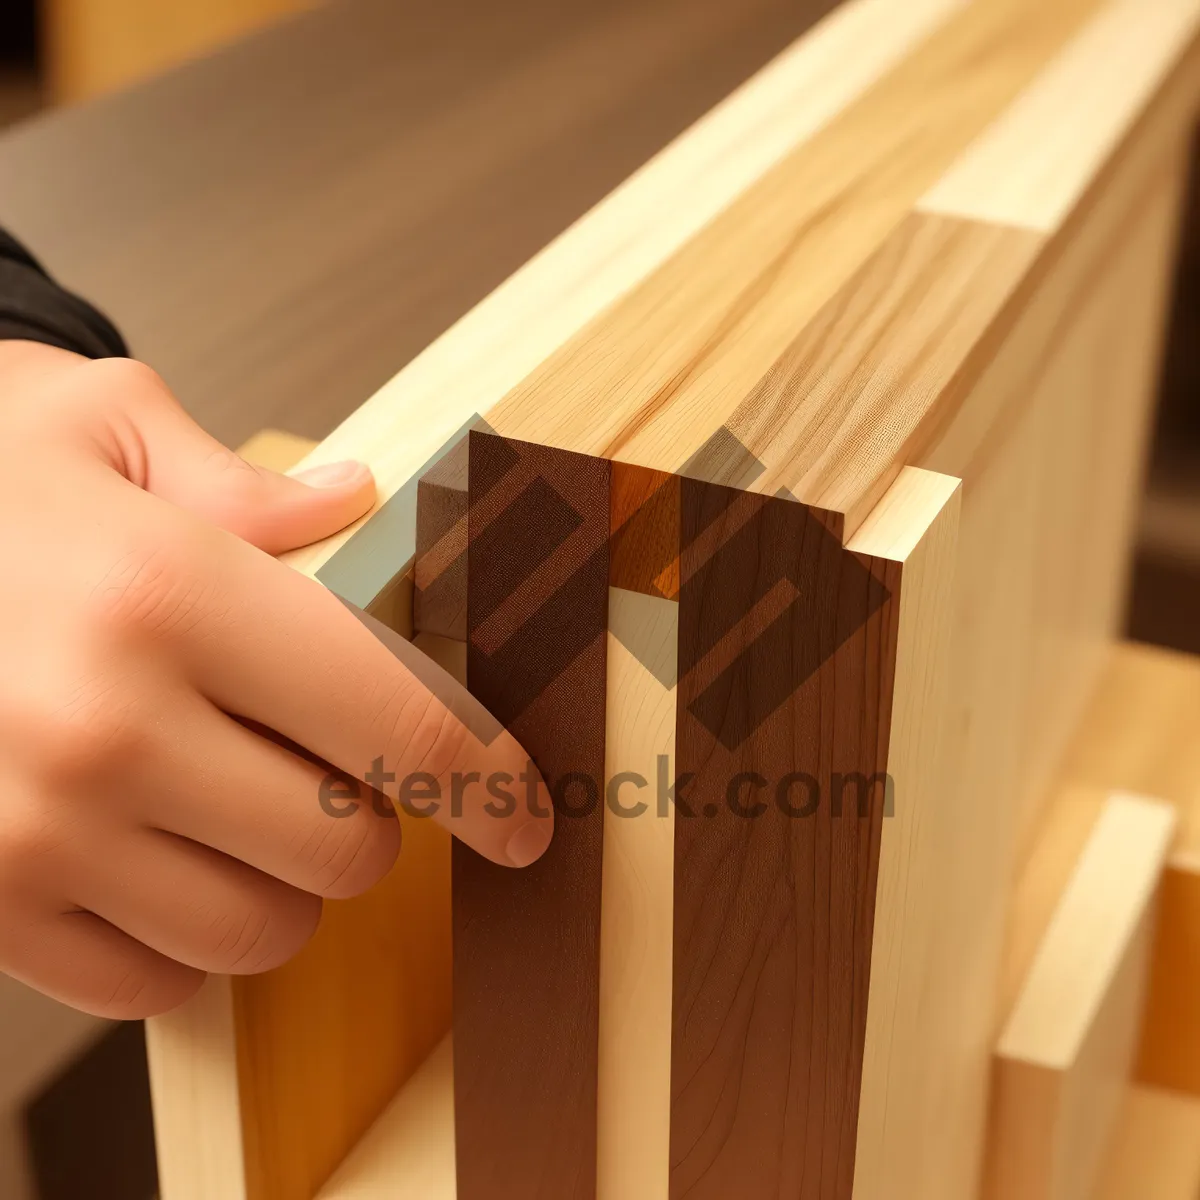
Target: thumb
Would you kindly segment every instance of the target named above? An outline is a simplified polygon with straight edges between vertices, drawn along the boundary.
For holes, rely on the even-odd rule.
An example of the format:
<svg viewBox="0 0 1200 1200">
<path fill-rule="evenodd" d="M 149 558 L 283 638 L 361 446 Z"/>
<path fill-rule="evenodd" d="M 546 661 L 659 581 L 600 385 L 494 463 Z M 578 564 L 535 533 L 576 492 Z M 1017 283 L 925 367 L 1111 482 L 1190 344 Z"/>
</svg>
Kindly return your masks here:
<svg viewBox="0 0 1200 1200">
<path fill-rule="evenodd" d="M 131 422 L 126 438 L 120 438 L 125 475 L 146 490 L 233 533 L 272 555 L 328 537 L 370 511 L 377 497 L 373 477 L 367 465 L 353 461 L 319 465 L 289 476 L 250 464 L 216 440 L 193 421 L 160 378 L 148 368 L 140 368 L 137 387 L 129 386 L 130 363 L 123 363 L 122 409 Z"/>
</svg>

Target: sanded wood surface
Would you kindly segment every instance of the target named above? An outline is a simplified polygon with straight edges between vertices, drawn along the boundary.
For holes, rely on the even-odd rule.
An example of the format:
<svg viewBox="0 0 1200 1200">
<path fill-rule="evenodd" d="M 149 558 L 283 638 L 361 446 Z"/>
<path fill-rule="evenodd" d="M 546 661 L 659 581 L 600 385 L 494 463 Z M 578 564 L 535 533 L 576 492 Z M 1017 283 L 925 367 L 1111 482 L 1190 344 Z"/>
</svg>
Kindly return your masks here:
<svg viewBox="0 0 1200 1200">
<path fill-rule="evenodd" d="M 1195 735 L 1200 719 L 1200 659 L 1150 646 L 1124 645 L 1113 656 L 1064 764 L 1063 777 L 1074 784 L 1077 796 L 1086 797 L 1105 787 L 1123 788 L 1157 796 L 1173 804 L 1179 815 L 1179 831 L 1163 884 L 1158 928 L 1137 1072 L 1142 1083 L 1200 1096 L 1200 877 L 1200 742 Z"/>
<path fill-rule="evenodd" d="M 1108 800 L 1056 906 L 997 1045 L 987 1196 L 1000 1200 L 1085 1200 L 1094 1193 L 1117 1121 L 1136 1051 L 1154 932 L 1157 893 L 1177 820 L 1172 806 L 1118 794 Z"/>
<path fill-rule="evenodd" d="M 1146 1087 L 1132 1087 L 1125 1098 L 1116 1136 L 1103 1170 L 1095 1200 L 1193 1200 L 1200 1194 L 1200 1100 L 1193 1097 Z"/>
<path fill-rule="evenodd" d="M 287 558 L 363 607 L 412 592 L 412 559 L 438 545 L 420 532 L 420 477 L 476 416 L 497 432 L 470 434 L 494 459 L 468 464 L 467 678 L 558 777 L 581 764 L 601 795 L 609 732 L 606 605 L 612 587 L 678 607 L 675 767 L 700 818 L 674 820 L 668 1194 L 961 1200 L 979 1185 L 1009 889 L 1036 842 L 1052 772 L 1086 704 L 1117 622 L 1182 178 L 1183 148 L 1200 93 L 1198 0 L 1158 0 L 1134 39 L 1140 66 L 1100 104 L 1059 104 L 1084 62 L 1105 73 L 1131 13 L 1126 0 L 975 0 L 970 4 L 857 0 L 844 6 L 418 356 L 308 460 L 365 456 L 381 481 L 381 508 L 356 530 Z M 545 862 L 519 878 L 456 851 L 456 1151 L 459 1196 L 594 1196 L 597 1186 L 604 945 L 603 822 L 563 823 Z M 908 531 L 921 601 L 902 622 L 906 559 L 861 542 L 916 465 L 963 481 L 956 555 Z M 728 802 L 755 802 L 762 780 L 790 787 L 836 773 L 863 777 L 864 808 L 788 822 L 770 807 L 743 821 Z M 1018 187 L 1004 221 L 936 198 L 1023 170 L 1052 177 L 1053 205 L 1032 215 Z M 886 788 L 871 785 L 895 749 L 918 806 L 888 825 Z M 875 924 L 883 895 L 904 915 Z M 647 1094 L 661 1130 L 661 1078 Z"/>
</svg>

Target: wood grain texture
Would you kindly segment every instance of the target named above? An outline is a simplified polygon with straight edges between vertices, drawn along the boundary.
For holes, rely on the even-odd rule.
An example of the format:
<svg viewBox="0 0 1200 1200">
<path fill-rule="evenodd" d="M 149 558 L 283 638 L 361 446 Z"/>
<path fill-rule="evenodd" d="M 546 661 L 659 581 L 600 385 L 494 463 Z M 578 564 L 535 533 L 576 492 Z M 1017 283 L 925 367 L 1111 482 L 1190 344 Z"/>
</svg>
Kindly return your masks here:
<svg viewBox="0 0 1200 1200">
<path fill-rule="evenodd" d="M 500 432 L 663 470 L 675 470 L 699 450 L 808 323 L 867 259 L 965 146 L 1009 103 L 1070 37 L 1096 5 L 1080 0 L 1046 6 L 1015 0 L 982 0 L 951 16 L 893 71 L 751 187 L 643 284 L 578 333 L 485 416 Z M 861 506 L 849 505 L 860 521 L 882 490 L 873 471 L 852 476 L 861 493 L 879 487 Z M 786 461 L 775 463 L 773 441 L 746 444 L 758 459 L 785 473 Z M 807 492 L 798 494 L 803 501 L 847 511 Z M 970 66 L 986 56 L 990 69 L 968 74 Z M 809 433 L 820 442 L 818 427 L 810 422 Z"/>
<path fill-rule="evenodd" d="M 673 888 L 674 870 L 674 809 L 662 802 L 662 782 L 674 780 L 679 607 L 668 599 L 613 587 L 609 597 L 606 781 L 600 963 L 597 1198 L 608 1200 L 637 1196 L 644 1200 L 668 1200 L 670 1159 Z"/>
<path fill-rule="evenodd" d="M 690 478 L 681 482 L 681 570 L 677 712 L 671 1158 L 671 1197 L 849 1195 L 852 1180 L 872 934 L 894 668 L 899 570 L 894 564 L 843 551 L 837 520 L 789 499 L 754 496 Z"/>
<path fill-rule="evenodd" d="M 472 431 L 469 440 L 469 508 L 467 681 L 472 692 L 518 738 L 546 779 L 555 801 L 556 829 L 551 847 L 533 866 L 517 871 L 490 863 L 458 842 L 453 853 L 455 1080 L 458 1197 L 467 1200 L 591 1200 L 596 1190 L 597 1084 L 600 931 L 604 802 L 609 502 L 609 464 Z M 528 803 L 520 784 L 514 783 L 518 804 Z"/>
<path fill-rule="evenodd" d="M 411 478 L 437 447 L 474 414 L 486 414 L 557 349 L 658 268 L 778 162 L 835 120 L 961 4 L 961 0 L 857 0 L 838 9 L 658 155 L 420 354 L 325 441 L 313 462 L 360 456 L 372 463 L 384 500 Z M 290 558 L 301 570 L 316 571 L 349 540 L 343 533 Z M 541 428 L 528 431 L 529 440 L 548 441 Z M 624 387 L 593 393 L 611 398 L 623 394 Z M 792 15 L 811 15 L 806 6 Z"/>
<path fill-rule="evenodd" d="M 1136 1050 L 1153 934 L 1156 896 L 1177 820 L 1171 806 L 1120 795 L 1108 799 L 1058 904 L 997 1045 L 987 1195 L 998 1200 L 1087 1200 L 1093 1193 L 1119 1113 Z"/>
<path fill-rule="evenodd" d="M 1118 0 L 1103 7 L 1046 69 L 920 201 L 924 211 L 1051 233 L 1061 226 L 1107 160 L 1114 153 L 1200 32 L 1200 4 L 1193 0 Z"/>
<path fill-rule="evenodd" d="M 849 544 L 852 551 L 902 563 L 893 705 L 887 763 L 893 808 L 882 824 L 854 1172 L 853 1200 L 897 1200 L 935 1195 L 947 1176 L 941 1154 L 941 1098 L 956 1085 L 960 1050 L 948 1032 L 954 1026 L 960 965 L 941 936 L 950 864 L 964 851 L 956 837 L 955 798 L 948 785 L 946 751 L 954 732 L 948 720 L 953 615 L 962 488 L 955 479 L 907 467 Z"/>
</svg>

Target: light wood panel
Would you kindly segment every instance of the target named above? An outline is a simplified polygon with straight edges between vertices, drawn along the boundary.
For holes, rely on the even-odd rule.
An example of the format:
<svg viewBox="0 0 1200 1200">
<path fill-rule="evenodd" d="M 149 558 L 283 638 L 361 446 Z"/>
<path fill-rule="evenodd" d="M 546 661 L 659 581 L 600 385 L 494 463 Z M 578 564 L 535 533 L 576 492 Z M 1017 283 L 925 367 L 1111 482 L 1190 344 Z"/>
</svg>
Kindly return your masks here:
<svg viewBox="0 0 1200 1200">
<path fill-rule="evenodd" d="M 1200 13 L 1197 0 L 1117 0 L 1104 6 L 1018 99 L 921 200 L 922 211 L 1051 233 L 1060 227 L 1193 41 Z"/>
<path fill-rule="evenodd" d="M 725 848 L 763 871 L 725 871 L 715 829 L 675 825 L 672 1139 L 672 1192 L 720 1195 L 746 1188 L 849 1189 L 858 1144 L 863 1194 L 959 1200 L 977 1185 L 1009 885 L 1033 844 L 1051 771 L 1086 699 L 1119 613 L 1122 562 L 1136 485 L 1179 188 L 1181 150 L 1200 81 L 1193 36 L 1180 24 L 1178 68 L 1166 57 L 1098 121 L 1095 153 L 1074 177 L 1071 210 L 1048 233 L 914 210 L 955 164 L 983 154 L 1010 104 L 1041 105 L 1073 54 L 1097 4 L 982 0 L 964 10 L 938 13 L 892 58 L 871 58 L 849 89 L 806 107 L 817 119 L 730 186 L 700 187 L 667 155 L 420 358 L 314 456 L 371 458 L 389 496 L 414 483 L 422 465 L 477 412 L 505 436 L 671 472 L 687 463 L 676 507 L 684 546 L 707 537 L 719 553 L 750 513 L 780 521 L 746 569 L 724 572 L 703 606 L 687 593 L 705 562 L 694 550 L 677 562 L 681 645 L 707 672 L 729 648 L 695 635 L 715 605 L 753 601 L 737 619 L 773 620 L 778 595 L 750 595 L 771 556 L 792 545 L 807 587 L 829 602 L 788 643 L 794 657 L 828 634 L 837 648 L 838 567 L 863 556 L 841 540 L 865 529 L 885 489 L 913 462 L 965 479 L 957 583 L 939 632 L 953 638 L 943 767 L 952 804 L 937 803 L 939 752 L 926 742 L 910 770 L 932 798 L 928 822 L 830 827 L 810 846 L 790 827 L 777 845 L 730 824 Z M 894 605 L 793 706 L 801 715 L 772 764 L 888 762 Z M 492 1152 L 468 1162 L 478 1193 L 512 1165 L 520 1114 L 494 1096 L 515 1082 L 490 1058 Z M 566 1133 L 549 1147 L 567 1195 L 588 1193 L 587 1111 L 573 1101 L 545 1119 Z M 696 728 L 706 693 L 692 678 L 677 700 L 677 737 L 703 771 L 722 761 Z M 359 534 L 291 557 L 334 587 L 332 569 L 370 546 Z M 416 537 L 406 514 L 377 575 L 401 596 Z M 569 914 L 582 892 L 563 885 L 564 925 L 577 931 L 562 971 L 596 953 L 601 933 Z M 872 925 L 882 884 L 912 907 L 881 949 Z M 809 873 L 830 895 L 825 914 L 787 898 L 810 849 Z M 635 212 L 675 195 L 688 218 L 679 237 Z M 801 46 L 828 51 L 868 6 L 819 27 Z M 750 1122 L 727 1082 L 737 1075 L 777 1121 Z M 760 953 L 753 921 L 767 911 L 789 932 Z M 468 1074 L 490 1053 L 478 1015 L 467 1032 Z M 749 492 L 708 529 L 722 481 Z M 904 573 L 884 554 L 866 570 L 889 590 Z M 918 867 L 939 849 L 937 914 Z M 490 921 L 512 914 L 485 887 L 473 904 Z M 666 562 L 638 576 L 638 587 L 663 599 Z M 531 989 L 506 966 L 502 990 L 506 1004 Z M 714 915 L 721 903 L 738 917 L 717 946 Z M 937 650 L 925 613 L 909 644 Z M 794 662 L 780 654 L 760 664 L 766 681 Z M 541 935 L 516 918 L 509 931 L 523 946 Z M 840 999 L 805 988 L 811 967 Z M 468 958 L 476 966 L 498 947 L 490 936 Z M 777 878 L 769 910 L 752 886 Z M 692 142 L 701 160 L 720 144 L 716 136 Z M 898 704 L 920 704 L 921 688 L 905 685 Z M 570 1010 L 588 1038 L 588 1002 Z M 812 1009 L 781 1001 L 793 984 Z M 875 25 L 861 46 L 891 45 Z M 719 961 L 764 972 L 707 971 Z M 634 240 L 616 240 L 616 212 Z"/>
<path fill-rule="evenodd" d="M 1172 803 L 1179 814 L 1179 831 L 1163 883 L 1159 921 L 1137 1072 L 1143 1084 L 1200 1095 L 1200 888 L 1200 742 L 1195 735 L 1200 723 L 1200 659 L 1159 648 L 1128 644 L 1115 650 L 1063 764 L 1062 776 L 1080 797 L 1094 796 L 1102 787 L 1121 788 L 1152 794 Z"/>
<path fill-rule="evenodd" d="M 772 367 L 794 338 L 902 221 L 917 200 L 1071 37 L 1096 5 L 1072 0 L 1053 5 L 984 0 L 951 17 L 869 92 L 766 175 L 659 271 L 550 357 L 486 416 L 498 431 L 658 469 L 675 470 L 689 460 L 729 418 L 730 410 Z M 770 494 L 782 485 L 806 503 L 845 513 L 852 532 L 895 476 L 898 445 L 881 455 L 874 438 L 855 437 L 849 449 L 865 452 L 865 462 L 848 453 L 815 479 L 802 477 L 789 460 L 797 438 L 745 440 L 735 418 L 732 430 L 769 471 L 749 486 Z M 845 427 L 844 412 L 830 414 L 828 433 Z M 818 410 L 807 423 L 811 435 L 826 414 Z M 989 71 L 968 71 L 984 55 Z M 707 477 L 731 482 L 710 470 Z"/>
<path fill-rule="evenodd" d="M 204 1200 L 217 1195 L 234 1200 L 247 1200 L 243 1139 L 243 1118 L 232 986 L 229 977 L 210 976 L 197 995 L 176 1010 L 146 1023 L 147 1046 L 154 1115 L 160 1192 L 165 1200 Z"/>
<path fill-rule="evenodd" d="M 1094 1200 L 1194 1200 L 1200 1193 L 1200 1099 L 1145 1087 L 1131 1087 L 1125 1097 L 1114 1141 L 1103 1169 Z"/>
<path fill-rule="evenodd" d="M 661 802 L 662 781 L 675 781 L 676 686 L 678 650 L 678 603 L 613 587 L 609 599 L 606 765 L 606 817 L 604 831 L 600 967 L 597 1199 L 618 1200 L 635 1195 L 648 1200 L 666 1200 L 668 1194 L 671 1093 L 670 1049 L 675 809 Z"/>
<path fill-rule="evenodd" d="M 948 477 L 907 468 L 849 545 L 856 550 L 892 557 L 905 563 L 900 603 L 895 691 L 888 767 L 893 808 L 882 829 L 853 1190 L 855 1200 L 934 1195 L 945 1170 L 938 1160 L 938 1099 L 955 1080 L 957 1047 L 946 1035 L 956 1006 L 957 965 L 937 936 L 946 899 L 945 873 L 964 847 L 955 839 L 954 796 L 948 786 L 945 753 L 952 732 L 946 720 L 961 500 L 959 484 Z"/>
<path fill-rule="evenodd" d="M 788 153 L 838 117 L 960 6 L 959 0 L 858 0 L 840 9 L 644 167 L 426 349 L 322 443 L 311 463 L 361 456 L 372 464 L 385 500 L 418 472 L 429 457 L 475 414 L 485 414 L 569 338 L 635 287 Z M 315 574 L 350 538 L 345 532 L 289 558 L 299 568 Z"/>
<path fill-rule="evenodd" d="M 450 1018 L 449 837 L 431 822 L 402 813 L 403 851 L 391 874 L 364 897 L 326 903 L 318 934 L 295 960 L 263 976 L 210 980 L 196 999 L 147 1025 L 164 1200 L 217 1195 L 259 1197 L 296 1196 L 309 1200 L 408 1076 L 448 1030 Z M 277 431 L 265 431 L 241 448 L 244 456 L 262 465 L 288 470 L 312 444 Z"/>
<path fill-rule="evenodd" d="M 456 1200 L 452 1044 L 447 1036 L 406 1083 L 319 1195 L 319 1200 Z"/>
<path fill-rule="evenodd" d="M 996 1052 L 988 1193 L 995 1200 L 1088 1200 L 1097 1184 L 1110 1136 L 1114 1130 L 1136 1050 L 1153 934 L 1156 895 L 1177 819 L 1170 805 L 1121 796 L 1109 798 L 1058 903 L 1002 1032 Z"/>
</svg>

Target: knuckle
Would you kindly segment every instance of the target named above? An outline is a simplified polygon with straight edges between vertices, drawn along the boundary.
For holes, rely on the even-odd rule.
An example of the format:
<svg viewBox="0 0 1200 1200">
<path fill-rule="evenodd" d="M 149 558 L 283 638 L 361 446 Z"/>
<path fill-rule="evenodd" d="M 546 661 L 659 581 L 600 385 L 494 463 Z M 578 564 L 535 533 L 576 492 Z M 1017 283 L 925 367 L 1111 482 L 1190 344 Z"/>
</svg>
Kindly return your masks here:
<svg viewBox="0 0 1200 1200">
<path fill-rule="evenodd" d="M 159 373 L 143 362 L 129 358 L 108 358 L 96 360 L 87 367 L 96 380 L 121 391 L 126 396 L 135 400 L 145 396 L 169 395 L 169 388 Z"/>
<path fill-rule="evenodd" d="M 35 775 L 43 785 L 66 787 L 122 773 L 144 752 L 149 734 L 142 728 L 138 703 L 134 698 L 122 695 L 117 683 L 99 675 L 79 679 L 28 721 L 31 735 L 26 748 Z"/>
<path fill-rule="evenodd" d="M 320 914 L 320 898 L 296 893 L 276 900 L 249 904 L 237 911 L 222 912 L 211 916 L 203 933 L 201 951 L 210 969 L 232 974 L 257 974 L 283 964 L 303 947 L 314 933 Z"/>
<path fill-rule="evenodd" d="M 89 599 L 88 614 L 92 631 L 103 641 L 135 635 L 157 637 L 185 631 L 197 620 L 209 596 L 204 573 L 195 567 L 197 559 L 178 538 L 168 539 L 164 537 L 132 549 L 122 555 L 93 587 Z"/>
<path fill-rule="evenodd" d="M 462 760 L 466 754 L 468 733 L 466 726 L 415 680 L 402 682 L 389 693 L 378 707 L 379 716 L 375 724 L 388 751 L 387 760 L 404 764 L 406 770 L 426 772 L 441 776 Z"/>
<path fill-rule="evenodd" d="M 317 894 L 326 898 L 341 899 L 358 895 L 367 890 L 385 876 L 394 862 L 399 848 L 399 826 L 393 817 L 377 815 L 368 808 L 361 808 L 346 818 L 324 817 L 297 854 L 297 863 Z"/>
<path fill-rule="evenodd" d="M 44 870 L 45 863 L 78 837 L 80 830 L 77 815 L 68 805 L 54 806 L 28 801 L 7 805 L 0 826 L 0 880 L 19 876 L 24 877 Z"/>
</svg>

